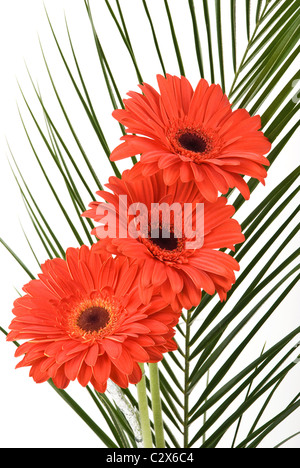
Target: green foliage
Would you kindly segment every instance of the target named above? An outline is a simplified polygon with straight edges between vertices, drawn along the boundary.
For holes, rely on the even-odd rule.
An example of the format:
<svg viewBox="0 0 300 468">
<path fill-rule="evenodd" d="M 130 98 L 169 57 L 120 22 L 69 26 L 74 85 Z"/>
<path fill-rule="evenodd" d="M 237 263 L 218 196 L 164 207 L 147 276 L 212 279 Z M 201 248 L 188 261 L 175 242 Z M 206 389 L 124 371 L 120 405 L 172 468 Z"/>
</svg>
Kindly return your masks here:
<svg viewBox="0 0 300 468">
<path fill-rule="evenodd" d="M 299 279 L 299 267 L 294 264 L 299 255 L 299 248 L 275 267 L 279 253 L 285 250 L 298 233 L 299 226 L 290 231 L 289 226 L 299 213 L 299 206 L 290 213 L 299 190 L 297 182 L 300 172 L 299 167 L 275 187 L 241 223 L 247 241 L 231 253 L 239 262 L 246 258 L 247 262 L 224 304 L 205 294 L 199 307 L 184 314 L 177 335 L 179 350 L 167 356 L 160 366 L 160 382 L 167 447 L 190 447 L 215 448 L 230 428 L 236 428 L 232 446 L 240 448 L 257 448 L 265 437 L 300 406 L 299 393 L 288 406 L 262 424 L 261 419 L 276 390 L 296 365 L 292 357 L 300 332 L 300 326 L 269 348 L 266 343 L 265 349 L 250 362 L 244 362 L 243 370 L 235 371 L 235 364 L 241 361 L 245 349 L 286 298 Z M 234 0 L 228 1 L 229 16 L 225 16 L 224 2 L 217 0 L 186 0 L 189 10 L 199 75 L 216 83 L 218 75 L 223 88 L 228 94 L 235 107 L 247 107 L 251 113 L 261 113 L 264 133 L 274 143 L 269 158 L 272 166 L 277 157 L 284 161 L 285 147 L 293 137 L 300 124 L 294 121 L 300 105 L 293 97 L 293 82 L 300 78 L 299 71 L 291 78 L 285 76 L 295 62 L 299 49 L 299 2 L 290 0 L 274 1 L 256 0 L 243 2 L 245 17 L 244 37 L 238 37 L 241 33 L 236 24 L 238 3 Z M 90 234 L 92 223 L 80 215 L 85 208 L 83 193 L 93 199 L 94 195 L 81 172 L 81 163 L 85 166 L 99 189 L 102 185 L 72 124 L 71 114 L 65 109 L 43 52 L 45 64 L 54 93 L 82 159 L 76 162 L 65 139 L 52 120 L 37 87 L 33 86 L 45 118 L 47 134 L 43 130 L 23 94 L 25 104 L 49 155 L 56 165 L 69 194 L 74 210 L 72 214 L 68 213 L 56 193 L 55 180 L 51 181 L 22 119 L 28 139 L 44 178 L 78 245 L 95 241 Z M 111 434 L 107 436 L 66 392 L 58 390 L 50 383 L 55 390 L 69 404 L 98 436 L 107 447 L 136 447 L 134 435 L 123 414 L 109 398 L 88 388 L 88 392 L 108 424 Z M 11 161 L 15 177 L 31 221 L 49 258 L 64 256 L 64 248 L 31 192 L 12 155 Z M 66 26 L 77 76 L 73 74 L 56 36 L 49 17 L 49 23 L 55 45 L 79 100 L 102 147 L 105 156 L 109 157 L 110 149 L 96 113 L 74 49 L 69 30 Z M 86 12 L 90 23 L 95 46 L 113 109 L 123 105 L 120 92 L 96 28 L 91 3 L 85 0 Z M 133 66 L 139 82 L 142 82 L 143 63 L 138 64 L 121 7 L 122 2 L 104 0 L 116 27 L 110 34 L 121 36 L 128 54 L 128 66 Z M 174 6 L 166 0 L 160 0 L 162 15 L 166 13 L 170 31 L 171 43 L 170 52 L 175 54 L 179 73 L 185 74 L 185 63 L 172 14 Z M 145 27 L 150 26 L 153 43 L 164 74 L 167 70 L 166 60 L 163 56 L 149 2 L 142 0 Z M 256 418 L 245 437 L 239 438 L 239 429 L 245 412 L 259 401 L 261 405 Z M 226 43 L 230 41 L 232 64 L 224 60 L 225 23 L 230 17 L 230 38 L 226 37 Z M 1 242 L 31 278 L 35 277 L 3 239 Z M 237 211 L 242 208 L 245 199 L 231 191 L 229 195 Z M 283 231 L 286 238 L 274 253 L 268 252 Z M 243 40 L 247 43 L 242 58 L 238 55 L 238 43 Z M 257 189 L 258 181 L 250 179 L 248 183 L 252 193 Z M 125 393 L 136 408 L 137 400 L 127 389 Z M 121 173 L 115 163 L 110 163 L 113 170 L 119 177 Z M 69 165 L 78 177 L 80 183 L 75 183 Z M 276 225 L 275 233 L 269 236 L 269 227 Z M 221 359 L 227 350 L 231 350 L 229 359 Z M 209 68 L 203 59 L 205 55 L 209 57 Z M 251 330 L 244 333 L 245 326 L 250 324 Z M 200 13 L 205 20 L 200 26 Z M 216 36 L 216 48 L 213 44 L 214 32 Z M 280 92 L 275 91 L 280 81 Z"/>
</svg>

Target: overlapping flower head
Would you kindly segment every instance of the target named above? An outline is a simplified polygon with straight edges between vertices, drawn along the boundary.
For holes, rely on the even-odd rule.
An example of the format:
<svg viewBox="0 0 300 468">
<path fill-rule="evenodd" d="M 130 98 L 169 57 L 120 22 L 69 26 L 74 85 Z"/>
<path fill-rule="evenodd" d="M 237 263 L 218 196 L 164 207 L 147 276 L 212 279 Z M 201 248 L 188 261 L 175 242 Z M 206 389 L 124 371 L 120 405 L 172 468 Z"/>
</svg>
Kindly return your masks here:
<svg viewBox="0 0 300 468">
<path fill-rule="evenodd" d="M 17 367 L 30 366 L 30 376 L 39 384 L 51 378 L 58 388 L 66 388 L 70 382 L 77 379 L 83 387 L 90 382 L 98 392 L 104 392 L 109 378 L 121 387 L 126 388 L 131 383 L 138 383 L 142 376 L 138 362 L 159 362 L 163 357 L 163 353 L 175 350 L 176 345 L 173 339 L 175 326 L 179 318 L 179 311 L 175 312 L 159 295 L 155 295 L 147 305 L 142 304 L 137 291 L 139 270 L 138 265 L 125 257 L 113 258 L 105 252 L 95 253 L 95 246 L 90 249 L 84 246 L 79 249 L 69 249 L 66 254 L 66 261 L 61 259 L 48 260 L 42 267 L 42 272 L 38 280 L 34 280 L 24 287 L 26 295 L 16 300 L 13 312 L 15 316 L 10 326 L 9 340 L 28 340 L 16 350 L 16 357 L 26 354 Z"/>
<path fill-rule="evenodd" d="M 271 148 L 270 143 L 260 130 L 261 126 L 260 115 L 251 117 L 245 109 L 232 110 L 230 102 L 219 85 L 208 85 L 207 80 L 201 79 L 195 90 L 186 78 L 168 75 L 164 77 L 158 74 L 157 78 L 160 94 L 151 86 L 145 83 L 139 86 L 143 94 L 128 92 L 130 99 L 124 100 L 125 108 L 113 112 L 114 117 L 125 126 L 128 134 L 120 138 L 125 141 L 112 152 L 111 160 L 115 161 L 141 153 L 141 165 L 135 174 L 151 175 L 159 170 L 163 170 L 164 182 L 169 185 L 179 179 L 183 182 L 195 181 L 201 194 L 209 201 L 216 201 L 219 192 L 226 194 L 230 188 L 237 187 L 247 200 L 250 195 L 249 188 L 242 176 L 251 176 L 263 183 L 267 173 L 264 167 L 269 165 L 268 159 L 264 156 Z"/>
<path fill-rule="evenodd" d="M 131 176 L 133 169 L 123 172 L 122 180 L 112 176 L 106 186 L 113 193 L 102 191 L 97 193 L 107 202 L 91 202 L 90 209 L 83 215 L 103 224 L 112 225 L 116 215 L 117 225 L 124 229 L 123 235 L 101 231 L 96 227 L 92 233 L 103 239 L 97 244 L 96 249 L 133 259 L 140 265 L 139 286 L 139 294 L 144 303 L 148 303 L 157 288 L 164 299 L 174 307 L 188 309 L 199 304 L 202 289 L 211 294 L 218 292 L 221 300 L 225 300 L 227 292 L 235 281 L 234 271 L 239 270 L 239 266 L 235 259 L 223 252 L 216 250 L 224 247 L 234 250 L 234 244 L 245 241 L 239 223 L 231 218 L 235 211 L 233 206 L 227 205 L 226 197 L 220 197 L 212 204 L 201 196 L 196 184 L 190 183 L 182 183 L 179 179 L 174 185 L 165 185 L 162 171 L 160 171 L 151 176 L 137 178 L 133 180 Z M 185 235 L 185 229 L 180 230 L 183 236 L 179 237 L 175 230 L 175 218 L 171 216 L 166 226 L 156 209 L 164 203 L 168 206 L 183 207 L 179 214 L 183 225 L 187 220 L 185 209 L 188 204 L 191 208 L 190 215 L 190 237 Z M 130 230 L 131 220 L 130 210 L 133 204 L 146 206 L 147 219 L 139 218 L 139 223 L 136 223 L 137 234 L 133 236 Z M 200 204 L 204 209 L 201 214 L 203 231 L 200 242 L 196 238 L 197 208 Z M 126 196 L 127 206 L 124 205 L 122 196 Z M 152 237 L 153 229 L 157 236 Z M 155 219 L 157 224 L 152 226 Z M 140 224 L 144 225 L 142 230 Z"/>
</svg>

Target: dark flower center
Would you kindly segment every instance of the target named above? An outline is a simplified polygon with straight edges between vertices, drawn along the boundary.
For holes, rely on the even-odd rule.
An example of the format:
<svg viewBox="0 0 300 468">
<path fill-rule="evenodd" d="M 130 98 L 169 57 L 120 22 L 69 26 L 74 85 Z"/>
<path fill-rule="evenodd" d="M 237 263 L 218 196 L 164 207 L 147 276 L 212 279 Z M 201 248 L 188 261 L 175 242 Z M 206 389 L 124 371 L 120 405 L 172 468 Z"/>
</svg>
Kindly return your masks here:
<svg viewBox="0 0 300 468">
<path fill-rule="evenodd" d="M 87 309 L 82 312 L 78 319 L 77 324 L 81 329 L 87 332 L 92 332 L 96 331 L 97 332 L 101 329 L 105 328 L 109 321 L 110 315 L 108 311 L 104 308 L 100 307 L 92 307 Z"/>
<path fill-rule="evenodd" d="M 200 136 L 194 133 L 187 132 L 182 134 L 178 137 L 178 141 L 183 148 L 189 151 L 191 151 L 197 153 L 202 153 L 206 151 L 207 145 L 206 141 Z"/>
<path fill-rule="evenodd" d="M 151 243 L 155 245 L 162 249 L 169 251 L 172 251 L 177 249 L 178 245 L 178 238 L 176 237 L 175 236 L 173 232 L 168 233 L 162 229 L 160 227 L 157 237 L 151 237 Z"/>
</svg>

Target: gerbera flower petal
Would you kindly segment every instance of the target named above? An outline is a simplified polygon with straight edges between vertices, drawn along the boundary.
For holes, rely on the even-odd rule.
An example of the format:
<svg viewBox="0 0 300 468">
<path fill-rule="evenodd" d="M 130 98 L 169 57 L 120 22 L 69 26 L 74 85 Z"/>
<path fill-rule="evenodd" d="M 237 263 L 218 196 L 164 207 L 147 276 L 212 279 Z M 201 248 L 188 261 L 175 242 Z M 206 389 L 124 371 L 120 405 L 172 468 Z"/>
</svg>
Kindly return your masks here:
<svg viewBox="0 0 300 468">
<path fill-rule="evenodd" d="M 66 377 L 70 380 L 74 381 L 78 376 L 81 367 L 84 361 L 86 355 L 86 351 L 77 354 L 66 362 L 65 363 L 65 367 L 64 365 Z"/>
<path fill-rule="evenodd" d="M 63 389 L 67 388 L 70 382 L 70 381 L 66 376 L 64 368 L 64 366 L 62 366 L 58 368 L 55 374 L 52 378 L 54 385 L 58 388 Z M 41 382 L 36 382 L 39 383 Z"/>
<path fill-rule="evenodd" d="M 111 364 L 110 379 L 117 385 L 122 388 L 127 388 L 129 384 L 129 380 L 128 375 L 125 374 L 119 371 L 119 369 L 113 364 Z"/>
<path fill-rule="evenodd" d="M 99 355 L 99 347 L 98 343 L 95 343 L 94 345 L 90 347 L 85 357 L 85 362 L 88 366 L 92 367 L 95 366 L 96 363 Z"/>
<path fill-rule="evenodd" d="M 96 381 L 102 384 L 106 382 L 108 379 L 110 375 L 111 367 L 111 361 L 107 354 L 104 354 L 98 359 L 93 367 L 93 374 Z"/>
<path fill-rule="evenodd" d="M 132 384 L 137 384 L 142 378 L 142 372 L 140 366 L 135 362 L 134 361 L 133 369 L 132 373 L 128 376 L 129 382 Z M 169 349 L 171 349 L 171 346 L 169 346 Z M 148 355 L 147 362 L 149 358 L 149 356 Z"/>
<path fill-rule="evenodd" d="M 133 360 L 130 353 L 129 353 L 125 347 L 122 347 L 122 350 L 120 356 L 112 361 L 114 364 L 119 370 L 127 375 L 130 375 L 133 371 Z"/>
<path fill-rule="evenodd" d="M 83 363 L 78 374 L 78 382 L 84 387 L 86 387 L 91 380 L 92 376 L 92 367 L 88 366 L 84 361 Z"/>
<path fill-rule="evenodd" d="M 261 116 L 252 116 L 244 109 L 232 110 L 228 99 L 219 85 L 213 84 L 210 87 L 206 80 L 201 79 L 194 92 L 191 85 L 185 77 L 178 77 L 167 74 L 165 78 L 159 74 L 157 78 L 159 93 L 147 83 L 139 86 L 143 94 L 129 93 L 130 99 L 124 100 L 125 109 L 114 111 L 113 116 L 127 128 L 127 134 L 120 139 L 126 140 L 113 151 L 111 157 L 113 161 L 135 155 L 141 154 L 142 174 L 149 176 L 160 170 L 164 171 L 164 182 L 170 186 L 180 179 L 184 182 L 191 180 L 191 172 L 187 169 L 186 165 L 196 165 L 207 170 L 199 171 L 193 170 L 196 180 L 203 184 L 197 183 L 202 195 L 210 201 L 215 201 L 220 193 L 227 193 L 228 188 L 238 188 L 248 199 L 248 191 L 239 179 L 245 175 L 256 178 L 262 183 L 267 174 L 263 167 L 269 165 L 269 161 L 263 156 L 270 151 L 271 144 L 261 131 Z M 213 170 L 214 165 L 223 167 L 223 173 L 237 173 L 240 177 L 226 177 Z M 260 166 L 259 170 L 253 163 Z"/>
<path fill-rule="evenodd" d="M 140 344 L 133 340 L 128 339 L 125 344 L 126 348 L 132 356 L 134 356 L 138 361 L 139 362 L 147 362 L 149 358 L 149 356 L 147 352 Z"/>
<path fill-rule="evenodd" d="M 171 287 L 173 291 L 177 294 L 178 294 L 182 291 L 184 283 L 182 276 L 177 272 L 175 268 L 169 268 L 171 267 L 167 268 L 167 275 L 170 282 Z"/>
<path fill-rule="evenodd" d="M 103 346 L 105 351 L 111 359 L 117 359 L 120 355 L 122 352 L 122 344 L 109 339 L 104 339 L 102 343 Z"/>
</svg>

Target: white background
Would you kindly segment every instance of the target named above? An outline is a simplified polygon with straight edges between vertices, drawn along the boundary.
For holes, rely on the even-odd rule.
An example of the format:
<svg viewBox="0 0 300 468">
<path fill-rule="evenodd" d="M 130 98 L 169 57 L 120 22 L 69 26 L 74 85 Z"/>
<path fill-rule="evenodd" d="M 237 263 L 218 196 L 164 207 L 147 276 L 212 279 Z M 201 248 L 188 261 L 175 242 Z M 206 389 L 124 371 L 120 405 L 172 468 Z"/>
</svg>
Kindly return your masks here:
<svg viewBox="0 0 300 468">
<path fill-rule="evenodd" d="M 43 116 L 26 69 L 25 60 L 35 84 L 39 86 L 42 96 L 51 116 L 68 143 L 74 157 L 79 157 L 78 149 L 72 140 L 56 101 L 43 60 L 38 39 L 39 35 L 54 81 L 72 119 L 72 123 L 103 184 L 112 173 L 109 164 L 83 112 L 58 54 L 46 17 L 42 0 L 0 0 L 0 198 L 1 214 L 0 235 L 15 251 L 35 275 L 39 270 L 22 231 L 22 225 L 42 263 L 47 257 L 37 238 L 26 212 L 7 159 L 11 159 L 8 143 L 29 186 L 47 218 L 51 220 L 56 232 L 64 247 L 77 245 L 76 240 L 66 225 L 38 167 L 19 118 L 17 103 L 20 109 L 36 150 L 47 170 L 50 180 L 55 180 L 59 195 L 67 209 L 72 209 L 67 201 L 64 187 L 44 145 L 33 124 L 18 87 L 18 81 L 34 113 L 42 124 Z M 100 447 L 99 440 L 51 389 L 47 384 L 37 386 L 28 376 L 28 369 L 15 370 L 14 346 L 0 335 L 0 447 L 10 448 L 21 447 Z M 72 72 L 76 73 L 72 59 L 65 26 L 64 11 L 67 18 L 75 50 L 97 113 L 111 149 L 118 144 L 120 135 L 118 125 L 111 117 L 111 106 L 102 76 L 84 3 L 79 0 L 47 0 L 45 4 L 60 43 L 71 65 Z M 105 6 L 104 0 L 96 2 L 91 0 L 97 29 L 123 98 L 129 89 L 136 89 L 137 80 L 131 62 Z M 125 12 L 125 17 L 144 80 L 155 86 L 155 74 L 161 72 L 148 24 L 143 14 L 142 1 L 130 0 L 122 3 L 130 6 Z M 296 287 L 253 342 L 241 367 L 258 356 L 265 342 L 270 346 L 299 325 L 299 291 Z M 0 244 L 0 288 L 1 296 L 0 325 L 7 329 L 12 317 L 12 305 L 17 293 L 29 278 Z M 239 222 L 298 164 L 299 134 L 290 142 L 269 172 L 266 187 L 259 187 L 251 199 L 236 216 Z M 199 78 L 193 46 L 192 29 L 186 2 L 176 0 L 171 2 L 173 16 L 188 77 L 194 86 Z M 176 58 L 170 45 L 170 37 L 162 1 L 150 2 L 161 50 L 169 73 L 178 74 Z M 295 395 L 299 387 L 300 375 L 298 366 L 279 390 L 274 400 L 273 410 L 283 408 Z M 271 447 L 292 433 L 300 430 L 299 410 L 264 441 L 264 447 Z M 102 421 L 86 391 L 76 384 L 72 384 L 69 391 L 95 420 L 101 425 Z M 225 39 L 225 63 L 230 62 L 230 39 Z M 281 261 L 297 247 L 299 238 L 284 253 Z M 285 446 L 300 448 L 299 436 Z M 93 192 L 98 188 L 82 166 Z M 239 56 L 245 44 L 241 41 L 238 45 Z M 244 267 L 255 251 L 240 264 Z M 122 162 L 120 169 L 126 168 L 129 162 Z M 91 200 L 85 195 L 86 205 Z M 231 443 L 225 438 L 223 444 Z M 241 20 L 240 29 L 245 29 Z M 278 229 L 279 223 L 271 228 Z"/>
</svg>

